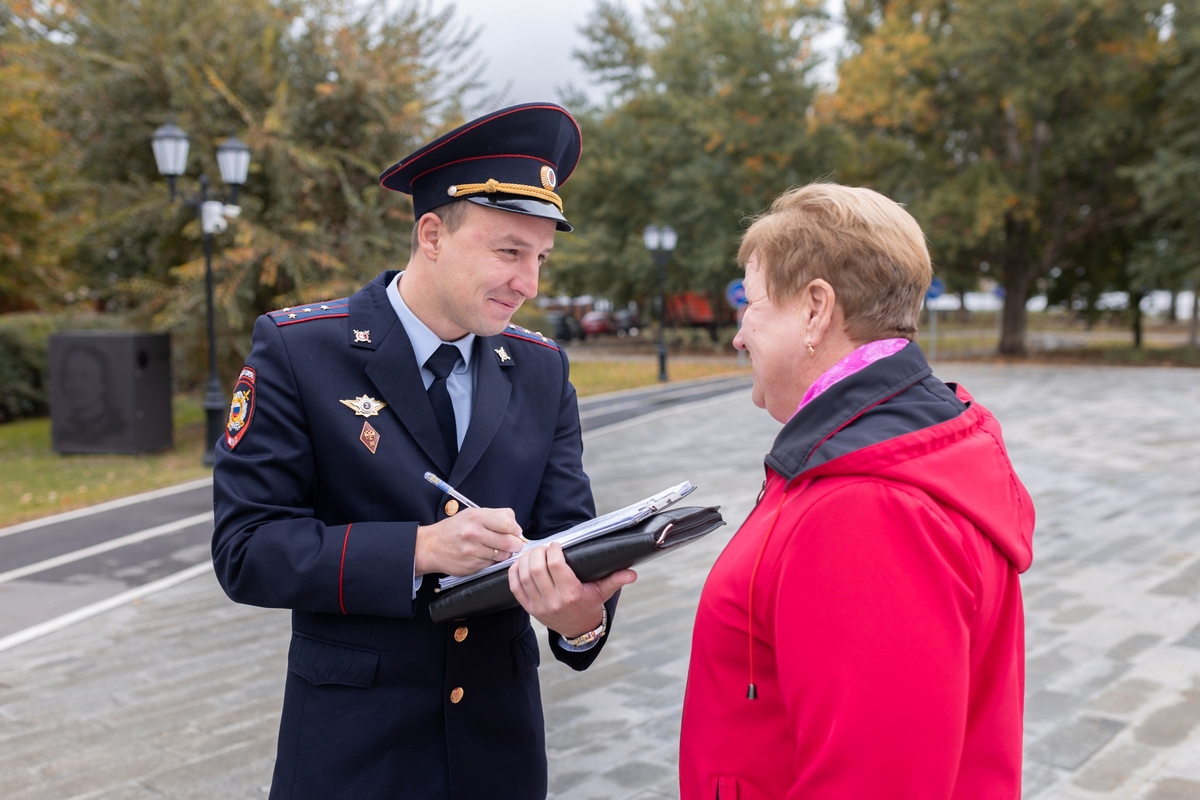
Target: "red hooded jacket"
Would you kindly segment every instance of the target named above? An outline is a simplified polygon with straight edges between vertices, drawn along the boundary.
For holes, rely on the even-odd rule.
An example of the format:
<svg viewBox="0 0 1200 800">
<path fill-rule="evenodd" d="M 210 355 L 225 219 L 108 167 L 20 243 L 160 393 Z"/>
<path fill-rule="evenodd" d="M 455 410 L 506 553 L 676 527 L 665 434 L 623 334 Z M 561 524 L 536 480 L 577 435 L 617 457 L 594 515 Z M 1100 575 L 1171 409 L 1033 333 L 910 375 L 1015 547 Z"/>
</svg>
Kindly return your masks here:
<svg viewBox="0 0 1200 800">
<path fill-rule="evenodd" d="M 1016 798 L 1020 796 L 1024 665 L 1023 610 L 1018 574 L 1030 565 L 1034 512 L 1031 499 L 1012 469 L 995 418 L 959 387 L 956 392 L 935 378 L 915 344 L 830 387 L 784 426 L 766 459 L 767 477 L 759 503 L 717 560 L 705 585 L 697 613 L 682 724 L 680 766 L 681 800 L 725 800 L 863 798 Z"/>
</svg>

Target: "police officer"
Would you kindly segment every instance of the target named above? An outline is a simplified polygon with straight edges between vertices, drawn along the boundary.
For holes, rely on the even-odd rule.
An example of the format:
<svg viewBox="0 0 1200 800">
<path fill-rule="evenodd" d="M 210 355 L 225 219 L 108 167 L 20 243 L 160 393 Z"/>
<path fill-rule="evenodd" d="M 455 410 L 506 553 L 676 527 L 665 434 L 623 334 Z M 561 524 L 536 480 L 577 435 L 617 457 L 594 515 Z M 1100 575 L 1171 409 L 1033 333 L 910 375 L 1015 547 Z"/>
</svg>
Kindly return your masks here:
<svg viewBox="0 0 1200 800">
<path fill-rule="evenodd" d="M 439 575 L 467 575 L 522 550 L 522 537 L 535 540 L 596 515 L 583 463 L 579 417 L 565 355 L 553 341 L 508 323 L 522 303 L 536 295 L 539 268 L 552 250 L 555 230 L 570 231 L 557 190 L 579 161 L 580 133 L 570 114 L 553 104 L 528 104 L 490 113 L 439 138 L 382 173 L 382 186 L 412 195 L 416 221 L 411 256 L 405 272 L 387 271 L 351 297 L 281 309 L 257 319 L 250 356 L 236 383 L 227 430 L 216 456 L 214 563 L 221 586 L 235 602 L 293 609 L 293 630 L 271 798 L 544 798 L 548 784 L 538 673 L 539 652 L 529 615 L 546 625 L 555 658 L 581 671 L 595 660 L 613 621 L 618 588 L 636 577 L 627 569 L 596 583 L 580 583 L 555 545 L 527 550 L 509 572 L 510 586 L 522 607 L 469 620 L 434 624 L 427 613 Z M 483 507 L 465 508 L 422 478 L 429 470 Z"/>
</svg>

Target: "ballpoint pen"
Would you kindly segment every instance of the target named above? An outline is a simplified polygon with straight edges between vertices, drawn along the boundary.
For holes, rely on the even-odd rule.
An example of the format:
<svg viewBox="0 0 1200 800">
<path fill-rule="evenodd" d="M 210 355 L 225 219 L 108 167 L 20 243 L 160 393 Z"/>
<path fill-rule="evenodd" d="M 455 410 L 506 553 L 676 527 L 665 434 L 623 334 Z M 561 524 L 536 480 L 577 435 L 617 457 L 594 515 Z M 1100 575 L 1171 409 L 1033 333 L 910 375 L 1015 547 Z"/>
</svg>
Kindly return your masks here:
<svg viewBox="0 0 1200 800">
<path fill-rule="evenodd" d="M 469 499 L 447 483 L 430 472 L 424 472 L 425 479 L 447 494 L 454 498 L 464 505 L 471 508 L 481 508 L 478 504 Z"/>
<path fill-rule="evenodd" d="M 471 508 L 481 508 L 478 504 L 469 499 L 446 482 L 430 472 L 424 472 L 425 479 L 442 491 L 454 498 L 464 505 Z M 528 543 L 528 540 L 523 536 L 519 536 L 522 542 Z"/>
</svg>

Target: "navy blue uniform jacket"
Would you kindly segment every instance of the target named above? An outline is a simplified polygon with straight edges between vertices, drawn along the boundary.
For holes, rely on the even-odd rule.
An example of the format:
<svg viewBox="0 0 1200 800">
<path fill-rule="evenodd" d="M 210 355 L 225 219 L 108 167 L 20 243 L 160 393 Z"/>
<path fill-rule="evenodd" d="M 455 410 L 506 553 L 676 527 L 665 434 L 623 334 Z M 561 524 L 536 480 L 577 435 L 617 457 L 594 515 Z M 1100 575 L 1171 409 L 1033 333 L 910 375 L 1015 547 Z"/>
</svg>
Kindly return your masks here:
<svg viewBox="0 0 1200 800">
<path fill-rule="evenodd" d="M 595 515 L 590 483 L 582 468 L 582 435 L 565 355 L 550 341 L 510 327 L 503 335 L 477 338 L 472 358 L 477 369 L 473 416 L 452 469 L 407 336 L 384 292 L 395 272 L 386 272 L 350 298 L 275 312 L 258 319 L 234 409 L 241 424 L 232 450 L 227 436 L 217 446 L 214 486 L 216 522 L 212 553 L 218 581 L 237 603 L 293 609 L 293 631 L 271 798 L 545 798 L 547 775 L 543 720 L 537 672 L 540 654 L 528 614 L 519 608 L 463 622 L 434 624 L 427 613 L 435 576 L 427 576 L 415 600 L 411 595 L 416 527 L 446 518 L 446 496 L 422 478 L 430 470 L 484 507 L 510 507 L 528 537 L 546 536 Z M 584 670 L 600 650 L 565 652 L 551 632 L 551 647 L 558 660 Z M 366 395 L 389 405 L 366 419 L 339 401 Z M 365 421 L 378 433 L 374 454 L 360 439 Z"/>
</svg>

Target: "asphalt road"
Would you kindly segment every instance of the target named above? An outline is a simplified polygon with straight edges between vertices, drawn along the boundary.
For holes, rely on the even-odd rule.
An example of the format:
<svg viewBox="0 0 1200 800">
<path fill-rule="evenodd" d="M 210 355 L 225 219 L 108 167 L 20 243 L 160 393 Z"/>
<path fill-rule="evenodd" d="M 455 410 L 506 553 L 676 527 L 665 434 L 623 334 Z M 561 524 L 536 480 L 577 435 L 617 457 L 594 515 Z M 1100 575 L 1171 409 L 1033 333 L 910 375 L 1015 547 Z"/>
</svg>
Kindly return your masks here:
<svg viewBox="0 0 1200 800">
<path fill-rule="evenodd" d="M 0 651 L 134 598 L 185 580 L 209 563 L 213 527 L 211 478 L 204 479 L 0 530 Z M 652 415 L 674 413 L 682 408 L 749 387 L 750 379 L 744 376 L 675 383 L 586 398 L 579 403 L 584 436 Z"/>
</svg>

